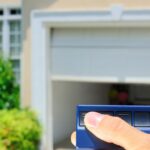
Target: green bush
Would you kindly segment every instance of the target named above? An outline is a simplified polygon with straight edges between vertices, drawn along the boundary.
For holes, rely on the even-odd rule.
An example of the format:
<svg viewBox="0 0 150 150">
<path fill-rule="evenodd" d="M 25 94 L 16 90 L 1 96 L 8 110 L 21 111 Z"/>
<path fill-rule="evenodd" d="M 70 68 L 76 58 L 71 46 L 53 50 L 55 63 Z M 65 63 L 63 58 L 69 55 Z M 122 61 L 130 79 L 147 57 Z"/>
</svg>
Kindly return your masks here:
<svg viewBox="0 0 150 150">
<path fill-rule="evenodd" d="M 41 135 L 41 127 L 37 119 L 37 117 L 35 113 L 27 109 L 23 110 L 20 110 L 15 109 L 11 110 L 1 110 L 0 113 L 0 150 L 38 150 L 38 146 Z"/>
<path fill-rule="evenodd" d="M 19 87 L 16 82 L 15 80 L 15 76 L 13 71 L 12 64 L 10 60 L 4 59 L 0 54 L 0 109 L 6 108 L 9 109 L 14 108 L 18 108 L 19 106 Z"/>
</svg>

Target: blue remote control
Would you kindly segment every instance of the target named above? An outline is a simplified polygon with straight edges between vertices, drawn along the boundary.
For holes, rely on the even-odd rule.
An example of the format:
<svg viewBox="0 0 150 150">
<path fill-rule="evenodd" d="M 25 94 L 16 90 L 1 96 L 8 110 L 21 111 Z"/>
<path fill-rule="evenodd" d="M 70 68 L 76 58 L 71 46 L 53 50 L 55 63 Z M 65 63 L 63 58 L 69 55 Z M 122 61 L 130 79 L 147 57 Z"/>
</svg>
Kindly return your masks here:
<svg viewBox="0 0 150 150">
<path fill-rule="evenodd" d="M 76 123 L 76 149 L 79 150 L 122 150 L 124 149 L 120 147 L 113 144 L 107 143 L 103 141 L 98 139 L 87 130 L 84 125 L 84 117 L 87 112 L 93 111 L 97 112 L 114 116 L 117 116 L 121 118 L 127 122 L 131 125 L 146 133 L 150 133 L 150 106 L 140 106 L 130 105 L 132 106 L 126 105 L 79 105 L 77 106 Z"/>
</svg>

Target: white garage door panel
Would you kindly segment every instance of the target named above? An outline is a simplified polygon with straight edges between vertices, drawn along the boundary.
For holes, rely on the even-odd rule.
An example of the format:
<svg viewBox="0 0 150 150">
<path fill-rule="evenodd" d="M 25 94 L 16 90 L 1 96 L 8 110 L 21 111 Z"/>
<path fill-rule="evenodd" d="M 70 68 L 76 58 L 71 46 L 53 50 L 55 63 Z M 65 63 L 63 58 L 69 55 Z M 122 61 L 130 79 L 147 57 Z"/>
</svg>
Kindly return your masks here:
<svg viewBox="0 0 150 150">
<path fill-rule="evenodd" d="M 146 29 L 112 29 L 94 29 L 89 29 L 59 29 L 53 30 L 51 43 L 52 49 L 52 71 L 53 75 L 59 75 L 80 76 L 115 76 L 123 78 L 124 77 L 145 77 L 150 76 L 150 30 Z"/>
<path fill-rule="evenodd" d="M 145 29 L 137 28 L 136 29 L 132 28 L 127 29 L 125 28 L 98 28 L 100 29 L 90 28 L 84 29 L 76 28 L 62 29 L 56 28 L 58 29 L 53 29 L 52 34 L 52 47 L 69 46 L 73 47 L 76 46 L 128 46 L 137 46 L 137 45 L 146 47 L 144 46 L 150 45 L 150 27 L 149 29 Z"/>
<path fill-rule="evenodd" d="M 102 50 L 94 48 L 93 49 L 89 48 L 81 48 L 83 49 L 77 48 L 61 48 L 62 53 L 61 54 L 59 49 L 54 49 L 53 56 L 53 68 L 53 74 L 58 75 L 74 75 L 81 76 L 79 75 L 86 76 L 117 76 L 122 77 L 126 76 L 141 77 L 150 76 L 150 50 L 128 50 L 124 49 L 120 50 L 113 49 L 109 50 L 108 49 L 104 50 Z"/>
</svg>

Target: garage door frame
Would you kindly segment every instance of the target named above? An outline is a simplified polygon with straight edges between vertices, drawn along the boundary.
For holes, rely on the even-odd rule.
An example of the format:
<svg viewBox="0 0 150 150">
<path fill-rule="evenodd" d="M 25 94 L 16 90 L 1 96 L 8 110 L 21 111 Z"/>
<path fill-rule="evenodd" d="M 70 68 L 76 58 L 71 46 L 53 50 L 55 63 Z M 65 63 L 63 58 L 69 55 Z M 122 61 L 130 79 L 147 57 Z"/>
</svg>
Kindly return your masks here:
<svg viewBox="0 0 150 150">
<path fill-rule="evenodd" d="M 111 26 L 109 27 L 118 26 L 122 26 L 126 27 L 131 26 L 147 27 L 150 26 L 150 10 L 124 10 L 120 7 L 116 6 L 118 7 L 113 7 L 109 10 L 99 11 L 45 11 L 37 10 L 32 12 L 31 17 L 31 33 L 32 39 L 31 64 L 32 62 L 31 69 L 32 67 L 31 74 L 31 86 L 32 91 L 31 104 L 34 109 L 38 111 L 40 119 L 44 127 L 44 132 L 41 147 L 41 149 L 46 149 L 48 150 L 53 149 L 53 129 L 52 125 L 53 115 L 52 106 L 53 108 L 52 95 L 51 82 L 52 76 L 50 70 L 50 62 L 48 58 L 50 58 L 50 35 L 51 37 L 50 29 L 57 27 L 90 27 Z"/>
</svg>

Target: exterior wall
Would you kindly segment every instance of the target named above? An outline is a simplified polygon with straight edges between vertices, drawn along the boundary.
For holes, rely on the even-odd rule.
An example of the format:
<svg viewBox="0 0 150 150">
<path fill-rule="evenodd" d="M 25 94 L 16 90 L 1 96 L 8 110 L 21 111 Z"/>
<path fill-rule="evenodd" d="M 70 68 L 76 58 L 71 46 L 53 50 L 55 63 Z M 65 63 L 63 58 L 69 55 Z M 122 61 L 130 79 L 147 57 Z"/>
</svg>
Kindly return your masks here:
<svg viewBox="0 0 150 150">
<path fill-rule="evenodd" d="M 20 7 L 21 1 L 22 0 L 0 0 L 0 6 L 5 5 L 19 5 Z"/>
<path fill-rule="evenodd" d="M 85 10 L 92 10 L 99 9 L 97 10 L 104 9 L 108 9 L 112 6 L 111 5 L 119 4 L 125 6 L 123 7 L 127 9 L 142 8 L 149 8 L 150 6 L 150 1 L 148 0 L 142 0 L 144 1 L 138 0 L 131 0 L 133 1 L 129 0 L 81 0 L 83 1 L 79 0 L 58 0 L 57 2 L 47 8 L 50 9 L 55 9 L 53 10 L 59 9 L 78 10 L 76 9 Z"/>
<path fill-rule="evenodd" d="M 24 0 L 22 1 L 23 11 L 23 17 L 22 15 L 23 21 L 23 45 L 22 62 L 22 85 L 21 83 L 22 88 L 21 97 L 22 101 L 22 105 L 24 106 L 28 106 L 30 105 L 31 97 L 31 44 L 30 21 L 30 15 L 32 10 L 37 9 L 43 9 L 52 4 L 53 2 L 53 0 L 41 0 Z"/>
<path fill-rule="evenodd" d="M 23 0 L 22 4 L 23 8 L 23 40 L 22 67 L 22 101 L 24 106 L 29 106 L 31 101 L 31 54 L 31 42 L 30 19 L 31 11 L 37 9 L 59 10 L 94 10 L 109 9 L 112 5 L 116 4 L 120 4 L 124 6 L 125 9 L 139 9 L 143 8 L 145 9 L 150 8 L 150 1 L 148 0 L 112 0 L 85 0 L 41 0 Z"/>
</svg>

